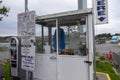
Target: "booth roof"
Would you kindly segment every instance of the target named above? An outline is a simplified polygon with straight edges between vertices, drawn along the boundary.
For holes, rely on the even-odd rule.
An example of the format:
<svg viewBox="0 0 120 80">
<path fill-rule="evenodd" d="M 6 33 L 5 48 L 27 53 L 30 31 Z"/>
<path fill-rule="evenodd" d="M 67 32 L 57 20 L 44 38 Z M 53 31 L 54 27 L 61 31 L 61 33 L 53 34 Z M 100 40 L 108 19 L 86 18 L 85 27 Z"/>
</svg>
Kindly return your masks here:
<svg viewBox="0 0 120 80">
<path fill-rule="evenodd" d="M 48 27 L 55 27 L 56 25 L 56 19 L 60 20 L 59 21 L 59 25 L 62 26 L 69 26 L 76 25 L 78 21 L 80 22 L 85 19 L 85 18 L 88 14 L 92 14 L 92 9 L 90 8 L 91 9 L 87 9 L 77 10 L 71 11 L 58 13 L 45 15 L 41 16 L 36 16 L 36 24 L 38 24 Z"/>
</svg>

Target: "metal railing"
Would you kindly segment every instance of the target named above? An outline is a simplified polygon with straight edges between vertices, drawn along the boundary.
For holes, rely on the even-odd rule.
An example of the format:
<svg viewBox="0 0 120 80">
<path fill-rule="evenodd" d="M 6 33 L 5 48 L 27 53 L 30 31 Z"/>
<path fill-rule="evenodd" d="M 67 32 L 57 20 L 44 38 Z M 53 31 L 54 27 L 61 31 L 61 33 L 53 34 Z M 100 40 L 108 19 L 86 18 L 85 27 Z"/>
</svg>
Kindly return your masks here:
<svg viewBox="0 0 120 80">
<path fill-rule="evenodd" d="M 117 53 L 113 52 L 113 60 L 115 63 L 115 64 L 120 66 L 120 53 Z"/>
</svg>

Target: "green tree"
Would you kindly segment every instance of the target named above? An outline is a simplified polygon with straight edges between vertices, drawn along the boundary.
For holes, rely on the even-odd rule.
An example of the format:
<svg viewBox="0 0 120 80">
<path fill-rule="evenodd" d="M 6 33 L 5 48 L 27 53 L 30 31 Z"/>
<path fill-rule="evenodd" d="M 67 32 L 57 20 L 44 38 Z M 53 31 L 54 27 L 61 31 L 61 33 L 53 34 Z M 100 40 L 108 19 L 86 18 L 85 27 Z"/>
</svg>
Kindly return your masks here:
<svg viewBox="0 0 120 80">
<path fill-rule="evenodd" d="M 0 21 L 2 20 L 3 16 L 8 16 L 8 13 L 10 9 L 5 6 L 2 6 L 1 3 L 2 5 L 2 0 L 0 0 Z"/>
<path fill-rule="evenodd" d="M 101 33 L 103 34 L 99 34 L 94 37 L 97 39 L 99 39 L 104 38 L 108 40 L 111 39 L 112 35 L 109 33 Z"/>
</svg>

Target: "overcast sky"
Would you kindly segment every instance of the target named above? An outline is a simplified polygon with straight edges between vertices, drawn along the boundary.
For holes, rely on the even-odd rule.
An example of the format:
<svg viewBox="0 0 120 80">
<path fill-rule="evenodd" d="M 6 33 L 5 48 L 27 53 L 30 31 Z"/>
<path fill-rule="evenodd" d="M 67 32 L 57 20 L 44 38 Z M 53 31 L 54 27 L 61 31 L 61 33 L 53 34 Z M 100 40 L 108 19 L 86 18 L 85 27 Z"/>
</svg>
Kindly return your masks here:
<svg viewBox="0 0 120 80">
<path fill-rule="evenodd" d="M 34 10 L 35 10 L 37 15 L 44 15 L 54 13 L 62 12 L 66 11 L 77 10 L 78 3 L 76 2 L 79 0 L 28 0 L 29 4 L 28 2 L 28 7 L 29 11 Z M 17 35 L 17 14 L 20 13 L 24 12 L 24 0 L 3 0 L 3 1 L 2 5 L 3 4 L 10 8 L 9 16 L 8 17 L 4 17 L 3 21 L 0 21 L 0 36 L 7 35 Z M 96 26 L 95 27 L 95 34 L 106 33 L 112 33 L 112 34 L 116 33 L 120 33 L 120 13 L 119 6 L 120 0 L 108 0 L 108 6 L 109 23 L 107 24 Z M 88 0 L 88 8 L 91 8 L 92 2 L 92 0 Z M 38 32 L 39 31 L 40 31 L 39 27 L 37 27 L 37 34 Z"/>
</svg>

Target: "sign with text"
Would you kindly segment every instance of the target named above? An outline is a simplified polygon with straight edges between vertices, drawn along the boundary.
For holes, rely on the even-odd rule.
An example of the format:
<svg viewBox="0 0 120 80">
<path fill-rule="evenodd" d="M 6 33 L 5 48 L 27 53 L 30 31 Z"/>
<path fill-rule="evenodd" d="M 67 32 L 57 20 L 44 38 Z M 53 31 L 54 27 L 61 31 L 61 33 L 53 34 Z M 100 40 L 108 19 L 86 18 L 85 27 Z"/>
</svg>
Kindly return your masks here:
<svg viewBox="0 0 120 80">
<path fill-rule="evenodd" d="M 33 37 L 26 36 L 22 36 L 21 39 L 21 55 L 24 56 L 35 56 L 35 53 L 34 55 L 35 51 L 35 38 Z"/>
<path fill-rule="evenodd" d="M 95 5 L 94 6 L 95 10 L 94 11 L 95 19 L 95 23 L 98 24 L 104 24 L 108 23 L 108 0 L 95 0 Z"/>
<path fill-rule="evenodd" d="M 31 12 L 22 13 L 18 14 L 18 35 L 21 36 L 35 36 L 35 11 L 29 11 Z"/>
<path fill-rule="evenodd" d="M 34 71 L 35 65 L 35 11 L 29 11 L 31 12 L 22 13 L 18 14 L 18 34 L 21 38 L 21 52 L 22 60 L 21 58 L 22 62 L 21 60 L 22 63 L 21 68 L 25 70 L 32 71 Z"/>
<path fill-rule="evenodd" d="M 34 71 L 35 63 L 35 58 L 33 57 L 22 57 L 22 67 L 21 65 L 22 69 L 24 69 L 30 71 Z"/>
<path fill-rule="evenodd" d="M 21 36 L 21 48 L 22 62 L 22 69 L 29 70 L 30 71 L 34 71 L 35 65 L 35 37 L 29 36 Z M 28 59 L 29 59 L 29 60 L 28 61 Z M 29 65 L 29 63 L 30 63 L 30 64 Z"/>
</svg>

